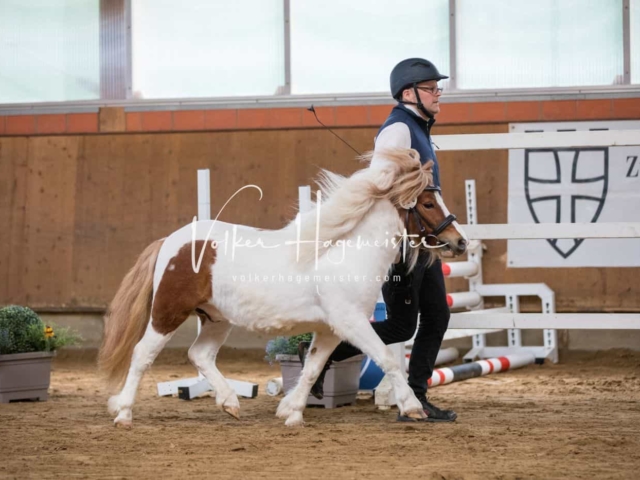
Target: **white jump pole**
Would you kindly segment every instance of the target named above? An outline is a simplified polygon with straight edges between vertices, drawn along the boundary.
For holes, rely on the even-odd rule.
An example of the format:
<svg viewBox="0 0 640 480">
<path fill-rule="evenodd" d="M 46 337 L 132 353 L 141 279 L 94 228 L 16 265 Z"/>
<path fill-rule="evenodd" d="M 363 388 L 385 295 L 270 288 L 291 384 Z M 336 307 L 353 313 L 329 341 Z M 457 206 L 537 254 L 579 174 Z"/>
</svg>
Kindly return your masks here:
<svg viewBox="0 0 640 480">
<path fill-rule="evenodd" d="M 441 365 L 447 363 L 453 362 L 455 360 L 459 357 L 459 352 L 457 348 L 453 347 L 444 348 L 439 350 L 437 357 L 435 361 L 434 365 Z M 409 361 L 411 357 L 411 353 L 406 353 L 406 360 Z M 408 363 L 406 370 L 408 373 Z"/>
<path fill-rule="evenodd" d="M 447 302 L 450 308 L 473 307 L 478 306 L 482 301 L 482 296 L 477 292 L 473 292 L 459 292 L 447 294 Z"/>
<path fill-rule="evenodd" d="M 444 276 L 452 278 L 457 277 L 467 277 L 474 276 L 478 274 L 480 269 L 478 263 L 466 261 L 462 261 L 458 262 L 444 263 L 442 265 L 442 269 Z"/>
<path fill-rule="evenodd" d="M 454 347 L 448 347 L 439 351 L 437 357 L 435 361 L 435 365 L 439 365 L 451 362 L 457 359 L 459 355 L 459 351 Z"/>
</svg>

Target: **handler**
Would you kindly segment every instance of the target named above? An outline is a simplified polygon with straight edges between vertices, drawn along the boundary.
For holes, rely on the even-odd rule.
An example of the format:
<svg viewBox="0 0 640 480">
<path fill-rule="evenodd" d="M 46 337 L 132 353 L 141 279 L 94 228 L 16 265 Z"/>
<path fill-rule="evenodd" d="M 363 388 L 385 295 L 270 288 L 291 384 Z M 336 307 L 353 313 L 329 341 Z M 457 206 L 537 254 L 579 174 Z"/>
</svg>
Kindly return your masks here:
<svg viewBox="0 0 640 480">
<path fill-rule="evenodd" d="M 429 402 L 427 395 L 427 381 L 432 375 L 435 363 L 450 318 L 441 263 L 438 259 L 428 268 L 428 253 L 421 253 L 418 262 L 412 272 L 407 274 L 407 267 L 402 261 L 392 266 L 390 280 L 383 285 L 382 290 L 387 309 L 387 320 L 373 323 L 373 328 L 386 345 L 410 340 L 416 329 L 418 316 L 420 312 L 420 322 L 411 353 L 408 382 L 423 406 L 428 422 L 453 422 L 458 417 L 454 411 L 441 409 Z M 438 162 L 431 142 L 430 131 L 440 110 L 440 98 L 443 90 L 438 85 L 438 81 L 449 77 L 441 74 L 432 62 L 419 58 L 409 58 L 396 65 L 390 75 L 391 94 L 398 102 L 382 126 L 376 138 L 372 166 L 376 165 L 376 151 L 391 148 L 412 148 L 418 150 L 422 164 L 433 159 L 433 179 L 435 186 L 440 186 Z M 334 351 L 311 391 L 316 398 L 322 398 L 324 377 L 332 361 L 341 361 L 361 353 L 358 349 L 343 341 Z M 398 421 L 415 421 L 399 414 Z M 398 282 L 393 282 L 397 275 L 402 279 Z"/>
</svg>

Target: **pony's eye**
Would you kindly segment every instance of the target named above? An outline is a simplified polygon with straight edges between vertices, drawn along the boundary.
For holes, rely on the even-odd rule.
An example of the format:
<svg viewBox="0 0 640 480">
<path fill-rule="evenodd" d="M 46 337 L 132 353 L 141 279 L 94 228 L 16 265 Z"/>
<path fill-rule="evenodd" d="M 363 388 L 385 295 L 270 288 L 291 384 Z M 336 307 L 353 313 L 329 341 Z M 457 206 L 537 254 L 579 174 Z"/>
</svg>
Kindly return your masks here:
<svg viewBox="0 0 640 480">
<path fill-rule="evenodd" d="M 432 209 L 434 208 L 434 204 L 430 202 L 423 204 L 424 207 L 428 209 Z"/>
</svg>

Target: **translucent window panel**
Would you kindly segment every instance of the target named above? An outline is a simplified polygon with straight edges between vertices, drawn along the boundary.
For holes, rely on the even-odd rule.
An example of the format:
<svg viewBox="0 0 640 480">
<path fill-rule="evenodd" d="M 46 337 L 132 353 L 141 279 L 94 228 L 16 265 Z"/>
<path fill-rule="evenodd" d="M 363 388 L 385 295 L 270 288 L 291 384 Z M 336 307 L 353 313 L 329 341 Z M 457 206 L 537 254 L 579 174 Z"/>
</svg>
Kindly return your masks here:
<svg viewBox="0 0 640 480">
<path fill-rule="evenodd" d="M 299 94 L 365 92 L 389 92 L 389 75 L 394 65 L 405 58 L 422 57 L 432 61 L 442 73 L 449 74 L 449 31 L 448 0 L 432 0 L 419 2 L 403 0 L 390 1 L 352 0 L 347 1 L 327 0 L 320 2 L 301 0 L 291 0 L 291 73 L 292 93 Z"/>
<path fill-rule="evenodd" d="M 99 34 L 99 0 L 0 0 L 0 103 L 29 103 L 96 99 L 100 97 Z"/>
<path fill-rule="evenodd" d="M 465 89 L 606 85 L 623 83 L 622 0 L 482 0 L 458 0 L 456 31 L 458 88 Z"/>
<path fill-rule="evenodd" d="M 208 97 L 246 95 L 273 95 L 284 83 L 284 9 L 282 0 L 190 0 L 186 2 L 171 0 L 132 0 L 133 91 L 135 97 L 148 98 Z"/>
<path fill-rule="evenodd" d="M 631 75 L 631 83 L 637 84 L 640 83 L 640 0 L 631 0 L 630 5 L 630 33 Z"/>
</svg>

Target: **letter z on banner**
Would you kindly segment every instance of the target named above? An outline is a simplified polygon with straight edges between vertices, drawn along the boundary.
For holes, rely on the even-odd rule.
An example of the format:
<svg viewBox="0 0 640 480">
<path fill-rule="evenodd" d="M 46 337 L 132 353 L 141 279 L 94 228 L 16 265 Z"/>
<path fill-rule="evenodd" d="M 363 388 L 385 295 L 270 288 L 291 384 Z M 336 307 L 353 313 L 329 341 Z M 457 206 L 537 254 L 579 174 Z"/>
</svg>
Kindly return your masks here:
<svg viewBox="0 0 640 480">
<path fill-rule="evenodd" d="M 577 223 L 640 222 L 640 146 L 627 147 L 595 147 L 532 149 L 514 149 L 509 151 L 509 175 L 508 220 L 509 224 L 526 223 Z M 549 239 L 545 240 L 508 240 L 508 267 L 640 267 L 640 239 Z M 640 130 L 640 121 L 532 123 L 509 125 L 512 133 L 601 130 Z"/>
</svg>

